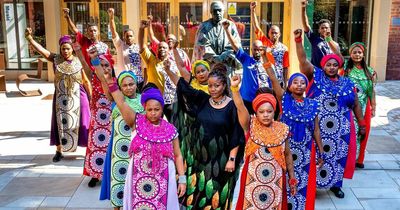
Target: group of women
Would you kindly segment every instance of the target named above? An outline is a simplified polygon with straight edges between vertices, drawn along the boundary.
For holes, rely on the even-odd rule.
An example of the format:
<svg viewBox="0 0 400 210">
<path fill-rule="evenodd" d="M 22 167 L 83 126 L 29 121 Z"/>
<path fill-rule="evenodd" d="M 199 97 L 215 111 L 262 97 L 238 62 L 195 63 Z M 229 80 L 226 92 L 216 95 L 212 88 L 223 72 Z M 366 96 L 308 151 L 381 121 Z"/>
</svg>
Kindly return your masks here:
<svg viewBox="0 0 400 210">
<path fill-rule="evenodd" d="M 350 59 L 343 65 L 342 57 L 335 54 L 324 55 L 320 64 L 322 68 L 314 66 L 307 60 L 302 43 L 302 30 L 296 30 L 294 34 L 301 73 L 294 73 L 287 82 L 287 89 L 282 88 L 265 53 L 263 57 L 263 65 L 272 83 L 272 89 L 260 88 L 251 104 L 255 114 L 251 116 L 242 99 L 239 90 L 241 78 L 238 74 L 228 78 L 225 64 L 216 64 L 211 67 L 206 61 L 198 60 L 193 63 L 191 75 L 178 75 L 169 69 L 174 61 L 177 68 L 186 68 L 177 53 L 170 53 L 175 59 L 166 59 L 163 63 L 165 73 L 177 87 L 178 102 L 174 106 L 174 114 L 170 123 L 163 118 L 164 99 L 161 91 L 152 83 L 147 84 L 139 91 L 137 87 L 137 76 L 131 71 L 122 71 L 116 78 L 113 74 L 113 62 L 110 55 L 102 54 L 94 46 L 89 49 L 90 64 L 87 64 L 79 46 L 68 35 L 60 38 L 60 54 L 52 53 L 41 46 L 32 38 L 32 29 L 26 29 L 26 38 L 39 53 L 54 64 L 55 84 L 51 138 L 51 145 L 56 145 L 57 149 L 53 161 L 57 162 L 63 157 L 62 152 L 74 152 L 77 146 L 87 146 L 90 152 L 85 165 L 85 173 L 95 170 L 95 179 L 90 185 L 94 186 L 99 178 L 103 179 L 101 199 L 110 199 L 113 207 L 128 209 L 222 209 L 314 209 L 316 188 L 329 189 L 339 198 L 343 198 L 342 184 L 343 178 L 352 178 L 355 167 L 364 168 L 363 164 L 371 117 L 375 112 L 374 71 L 366 65 L 364 57 L 366 47 L 361 43 L 354 43 L 349 49 Z M 93 73 L 91 83 L 85 73 L 85 69 Z M 95 143 L 87 140 L 93 135 L 98 139 Z M 108 148 L 106 159 L 98 158 L 105 153 Z"/>
</svg>

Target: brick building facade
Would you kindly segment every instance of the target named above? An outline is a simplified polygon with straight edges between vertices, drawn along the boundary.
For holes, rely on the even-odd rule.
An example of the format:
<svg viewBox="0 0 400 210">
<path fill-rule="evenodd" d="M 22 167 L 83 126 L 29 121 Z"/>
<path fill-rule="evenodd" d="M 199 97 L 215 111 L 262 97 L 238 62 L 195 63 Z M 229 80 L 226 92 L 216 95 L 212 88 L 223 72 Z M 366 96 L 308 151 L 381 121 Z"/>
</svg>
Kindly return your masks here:
<svg viewBox="0 0 400 210">
<path fill-rule="evenodd" d="M 389 39 L 388 52 L 387 61 L 386 80 L 399 80 L 400 78 L 400 41 L 399 43 L 400 37 L 400 0 L 392 0 L 391 13 L 391 18 L 389 35 Z"/>
</svg>

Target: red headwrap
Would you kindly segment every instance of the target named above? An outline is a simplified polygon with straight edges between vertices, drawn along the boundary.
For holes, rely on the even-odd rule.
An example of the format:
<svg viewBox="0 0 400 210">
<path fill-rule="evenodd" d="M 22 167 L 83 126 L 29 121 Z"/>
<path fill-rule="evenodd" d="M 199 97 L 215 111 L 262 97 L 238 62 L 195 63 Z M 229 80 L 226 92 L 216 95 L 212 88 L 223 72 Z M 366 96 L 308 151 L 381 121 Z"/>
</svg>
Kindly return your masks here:
<svg viewBox="0 0 400 210">
<path fill-rule="evenodd" d="M 338 63 L 340 68 L 343 64 L 343 61 L 342 60 L 338 55 L 334 54 L 327 54 L 329 55 L 325 55 L 322 59 L 320 63 L 321 67 L 323 68 L 328 61 L 332 59 L 336 60 Z"/>
<path fill-rule="evenodd" d="M 102 54 L 98 56 L 100 60 L 107 60 L 112 66 L 114 65 L 114 61 L 111 54 Z"/>
<path fill-rule="evenodd" d="M 275 111 L 276 110 L 276 106 L 277 102 L 275 98 L 272 94 L 267 93 L 263 93 L 258 95 L 257 95 L 255 99 L 253 100 L 252 105 L 253 110 L 256 112 L 261 105 L 265 103 L 270 103 Z"/>
</svg>

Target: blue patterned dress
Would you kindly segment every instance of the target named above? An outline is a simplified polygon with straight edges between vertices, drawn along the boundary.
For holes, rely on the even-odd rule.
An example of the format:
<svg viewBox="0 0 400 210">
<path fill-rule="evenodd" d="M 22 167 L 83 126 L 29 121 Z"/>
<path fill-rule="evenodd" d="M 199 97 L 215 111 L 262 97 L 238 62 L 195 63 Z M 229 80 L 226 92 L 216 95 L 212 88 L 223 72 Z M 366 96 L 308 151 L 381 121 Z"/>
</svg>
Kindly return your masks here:
<svg viewBox="0 0 400 210">
<path fill-rule="evenodd" d="M 313 79 L 307 92 L 307 97 L 315 99 L 320 103 L 320 112 L 318 115 L 323 149 L 326 156 L 324 160 L 324 164 L 317 172 L 317 187 L 326 189 L 332 187 L 341 187 L 342 185 L 343 177 L 349 152 L 349 145 L 351 137 L 351 112 L 354 105 L 356 95 L 354 91 L 354 83 L 349 79 L 344 77 L 340 77 L 335 82 L 326 76 L 322 69 L 315 67 L 314 72 Z"/>
<path fill-rule="evenodd" d="M 315 193 L 315 189 L 308 190 L 309 184 L 309 176 L 315 175 L 315 165 L 310 165 L 311 160 L 315 154 L 312 153 L 313 137 L 315 126 L 314 122 L 319 112 L 319 103 L 315 100 L 306 98 L 302 101 L 296 101 L 290 93 L 286 92 L 283 97 L 282 104 L 283 113 L 281 119 L 281 121 L 289 126 L 289 133 L 288 137 L 291 153 L 292 153 L 295 177 L 299 181 L 298 186 L 298 193 L 294 196 L 290 196 L 290 188 L 287 186 L 288 203 L 292 206 L 291 210 L 300 209 L 306 209 L 306 203 L 307 193 Z M 315 195 L 313 200 L 307 200 L 307 202 L 315 203 Z M 313 169 L 314 173 L 310 174 L 311 169 Z M 314 182 L 310 187 L 315 185 L 315 177 Z M 288 175 L 286 180 L 289 180 Z"/>
</svg>

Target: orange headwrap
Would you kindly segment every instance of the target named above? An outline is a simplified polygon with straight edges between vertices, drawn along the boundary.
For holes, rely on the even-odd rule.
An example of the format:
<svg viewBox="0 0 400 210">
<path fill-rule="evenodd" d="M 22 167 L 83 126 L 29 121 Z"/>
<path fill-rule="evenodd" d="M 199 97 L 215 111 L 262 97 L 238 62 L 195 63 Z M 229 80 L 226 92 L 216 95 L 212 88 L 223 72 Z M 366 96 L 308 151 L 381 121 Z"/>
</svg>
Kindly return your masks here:
<svg viewBox="0 0 400 210">
<path fill-rule="evenodd" d="M 271 104 L 275 112 L 276 108 L 276 106 L 277 102 L 275 98 L 272 94 L 267 93 L 263 93 L 258 95 L 257 95 L 255 99 L 253 100 L 252 105 L 254 111 L 256 112 L 261 105 L 268 102 L 269 103 Z"/>
</svg>

